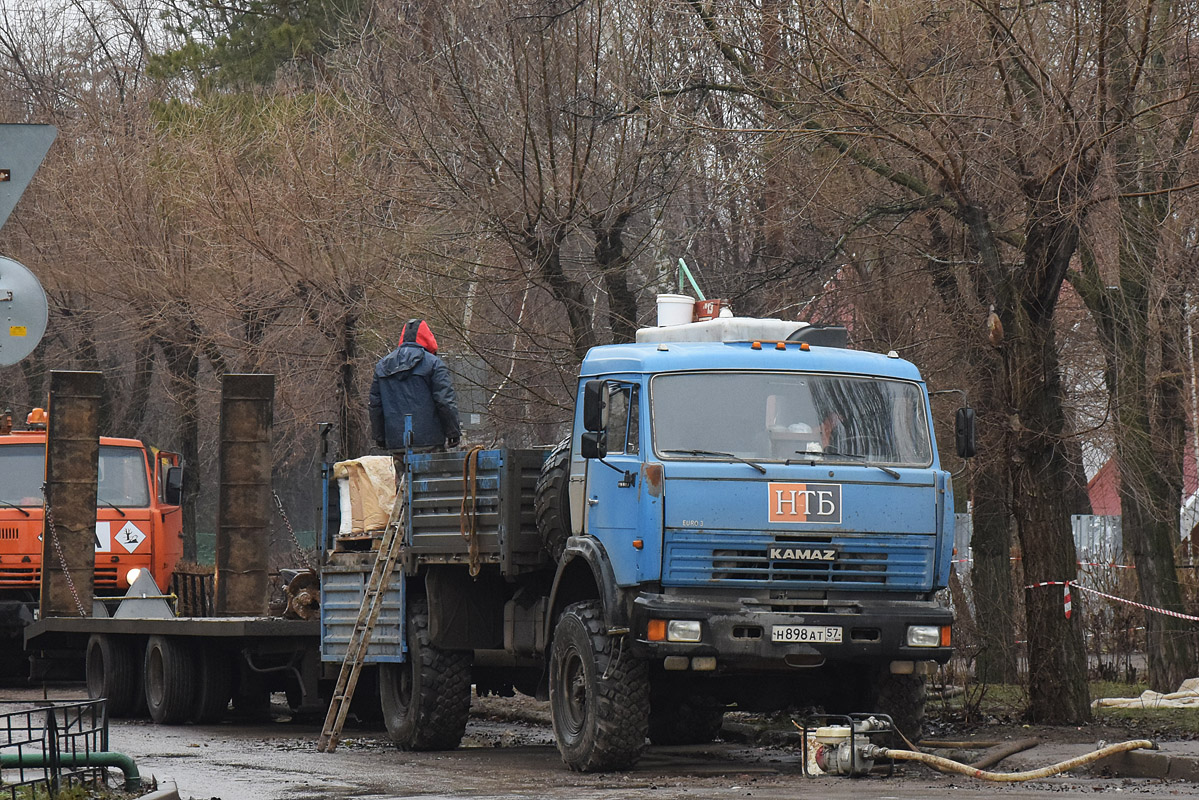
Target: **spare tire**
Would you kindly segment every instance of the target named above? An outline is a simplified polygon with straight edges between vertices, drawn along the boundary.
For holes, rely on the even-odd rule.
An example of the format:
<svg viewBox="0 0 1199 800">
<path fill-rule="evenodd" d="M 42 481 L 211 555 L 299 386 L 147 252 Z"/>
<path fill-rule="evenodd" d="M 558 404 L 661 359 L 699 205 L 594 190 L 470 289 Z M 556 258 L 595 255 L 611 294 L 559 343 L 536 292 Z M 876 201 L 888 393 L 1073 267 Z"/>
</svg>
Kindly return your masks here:
<svg viewBox="0 0 1199 800">
<path fill-rule="evenodd" d="M 541 536 L 543 547 L 555 564 L 560 560 L 567 539 L 571 534 L 570 510 L 568 493 L 571 440 L 569 436 L 556 446 L 543 463 L 535 491 L 535 516 L 537 528 Z"/>
</svg>

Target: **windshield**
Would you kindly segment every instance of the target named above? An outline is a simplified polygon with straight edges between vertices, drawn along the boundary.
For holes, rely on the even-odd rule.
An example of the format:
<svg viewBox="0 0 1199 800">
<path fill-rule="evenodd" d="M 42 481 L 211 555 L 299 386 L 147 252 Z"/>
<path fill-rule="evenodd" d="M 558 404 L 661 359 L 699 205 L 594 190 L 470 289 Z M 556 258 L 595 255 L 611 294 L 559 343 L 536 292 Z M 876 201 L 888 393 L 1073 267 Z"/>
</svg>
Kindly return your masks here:
<svg viewBox="0 0 1199 800">
<path fill-rule="evenodd" d="M 98 505 L 110 504 L 120 507 L 145 507 L 149 505 L 149 490 L 146 475 L 145 459 L 141 450 L 133 447 L 100 446 L 97 491 Z"/>
<path fill-rule="evenodd" d="M 654 450 L 665 457 L 716 457 L 725 454 L 756 461 L 788 461 L 852 462 L 924 467 L 932 463 L 932 449 L 923 394 L 916 383 L 887 379 L 813 374 L 748 372 L 663 374 L 652 379 L 651 392 Z"/>
<path fill-rule="evenodd" d="M 97 495 L 99 505 L 109 504 L 124 507 L 149 507 L 149 492 L 145 469 L 145 460 L 141 450 L 133 447 L 100 446 L 99 453 Z M 43 504 L 42 491 L 45 469 L 45 449 L 37 444 L 23 445 L 0 445 L 0 502 L 14 505 L 39 507 Z"/>
<path fill-rule="evenodd" d="M 44 447 L 35 444 L 23 445 L 0 445 L 0 502 L 15 505 L 40 507 L 43 503 L 41 487 L 44 479 Z"/>
</svg>

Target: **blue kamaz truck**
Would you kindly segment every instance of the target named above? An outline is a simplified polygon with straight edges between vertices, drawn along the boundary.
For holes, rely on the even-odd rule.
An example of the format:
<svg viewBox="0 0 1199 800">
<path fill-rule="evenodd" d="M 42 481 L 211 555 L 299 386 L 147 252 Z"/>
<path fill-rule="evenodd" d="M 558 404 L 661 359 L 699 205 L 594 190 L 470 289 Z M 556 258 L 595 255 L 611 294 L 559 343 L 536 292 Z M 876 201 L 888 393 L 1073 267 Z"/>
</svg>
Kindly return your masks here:
<svg viewBox="0 0 1199 800">
<path fill-rule="evenodd" d="M 377 664 L 381 708 L 393 740 L 407 750 L 457 747 L 466 726 L 471 691 L 530 694 L 549 699 L 557 744 L 567 766 L 582 771 L 628 768 L 647 744 L 699 743 L 716 737 L 725 711 L 820 707 L 829 713 L 888 712 L 908 737 L 920 736 L 927 674 L 950 657 L 952 612 L 938 599 L 950 573 L 953 533 L 952 484 L 935 448 L 928 392 L 915 366 L 897 357 L 829 346 L 828 331 L 794 322 L 729 318 L 640 331 L 637 343 L 595 347 L 581 364 L 572 434 L 554 450 L 504 450 L 408 455 L 407 530 L 391 600 L 374 634 L 368 661 Z M 362 592 L 370 555 L 334 547 L 322 578 L 322 658 L 340 660 Z M 969 420 L 957 431 L 962 455 L 973 449 Z"/>
</svg>

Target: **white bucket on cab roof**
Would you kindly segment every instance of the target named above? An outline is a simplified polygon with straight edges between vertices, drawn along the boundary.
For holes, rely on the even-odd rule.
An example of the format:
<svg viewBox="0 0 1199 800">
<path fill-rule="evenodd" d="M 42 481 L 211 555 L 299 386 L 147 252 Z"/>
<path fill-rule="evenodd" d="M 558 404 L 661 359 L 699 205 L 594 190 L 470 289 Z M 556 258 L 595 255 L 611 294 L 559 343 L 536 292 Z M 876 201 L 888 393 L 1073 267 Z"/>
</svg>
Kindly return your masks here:
<svg viewBox="0 0 1199 800">
<path fill-rule="evenodd" d="M 664 327 L 692 323 L 693 317 L 695 300 L 690 296 L 671 294 L 658 294 L 657 299 L 657 305 L 658 327 Z"/>
</svg>

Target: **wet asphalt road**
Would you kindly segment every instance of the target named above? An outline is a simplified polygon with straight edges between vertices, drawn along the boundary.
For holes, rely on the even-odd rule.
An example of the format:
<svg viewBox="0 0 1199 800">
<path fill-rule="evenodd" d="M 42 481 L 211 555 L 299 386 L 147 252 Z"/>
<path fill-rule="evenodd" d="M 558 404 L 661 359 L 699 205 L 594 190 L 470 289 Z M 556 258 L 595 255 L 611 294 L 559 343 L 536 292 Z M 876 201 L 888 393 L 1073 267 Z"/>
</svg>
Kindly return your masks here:
<svg viewBox="0 0 1199 800">
<path fill-rule="evenodd" d="M 1199 797 L 1199 784 L 1102 777 L 1083 772 L 1024 784 L 990 784 L 959 776 L 944 776 L 915 765 L 890 778 L 803 777 L 798 752 L 793 748 L 762 748 L 722 742 L 700 747 L 652 748 L 631 772 L 582 775 L 567 771 L 558 757 L 542 704 L 527 700 L 477 702 L 461 749 L 442 753 L 404 753 L 393 748 L 382 731 L 346 729 L 340 748 L 333 755 L 316 752 L 320 722 L 293 722 L 278 714 L 275 721 L 251 725 L 157 726 L 146 721 L 116 720 L 110 727 L 110 748 L 134 757 L 143 776 L 176 783 L 181 798 L 196 800 L 280 800 L 370 798 L 379 800 L 459 798 L 607 800 L 651 800 L 826 798 L 833 800 L 936 798 L 1047 798 L 1064 794 L 1155 797 Z M 1088 746 L 1046 744 L 1003 766 L 1007 769 L 1040 767 L 1086 751 Z M 59 697 L 79 697 L 66 689 Z"/>
<path fill-rule="evenodd" d="M 895 777 L 803 777 L 797 751 L 721 743 L 700 747 L 652 748 L 631 772 L 584 775 L 569 772 L 561 763 L 548 726 L 531 722 L 472 717 L 462 749 L 443 753 L 407 753 L 394 750 L 382 732 L 348 731 L 334 754 L 316 753 L 319 726 L 279 722 L 247 728 L 229 726 L 164 728 L 140 722 L 120 722 L 112 730 L 113 746 L 135 757 L 143 773 L 175 779 L 182 798 L 234 800 L 299 800 L 303 798 L 376 798 L 380 800 L 456 798 L 618 800 L 635 798 L 652 800 L 826 798 L 832 800 L 869 798 L 996 798 L 1057 797 L 1063 794 L 1159 797 L 1199 797 L 1199 784 L 1118 779 L 1079 774 L 1022 784 L 990 784 L 959 776 L 944 776 L 914 765 Z M 1074 754 L 1047 748 L 1038 761 L 1030 754 L 1024 766 L 1044 766 Z"/>
</svg>

